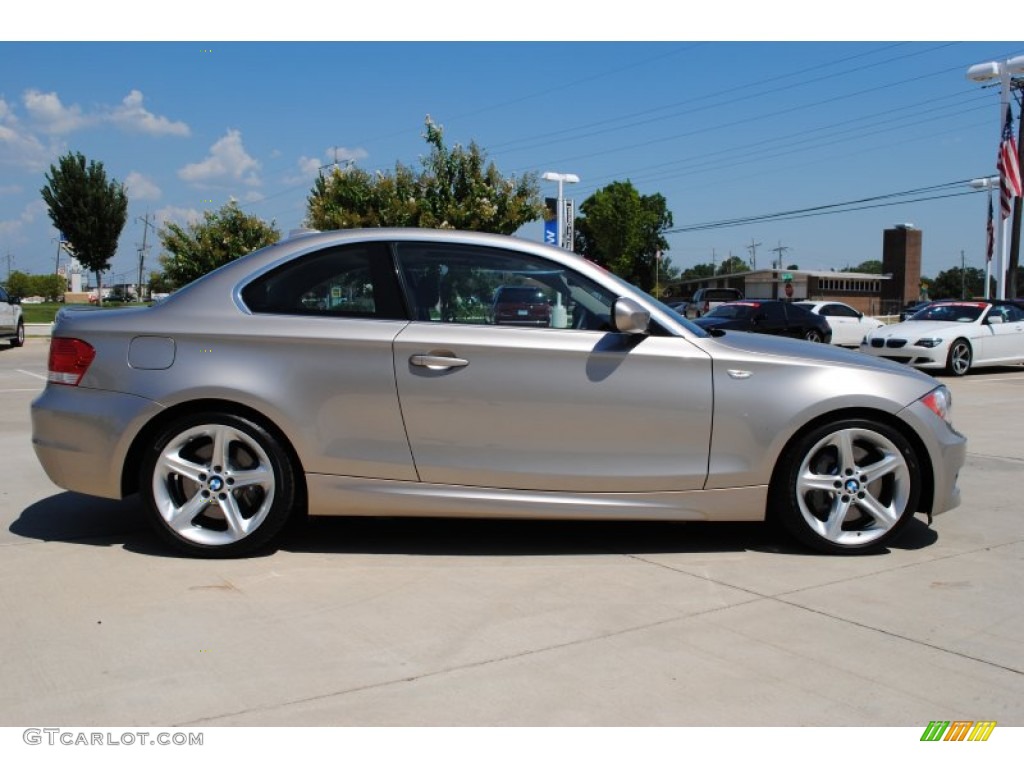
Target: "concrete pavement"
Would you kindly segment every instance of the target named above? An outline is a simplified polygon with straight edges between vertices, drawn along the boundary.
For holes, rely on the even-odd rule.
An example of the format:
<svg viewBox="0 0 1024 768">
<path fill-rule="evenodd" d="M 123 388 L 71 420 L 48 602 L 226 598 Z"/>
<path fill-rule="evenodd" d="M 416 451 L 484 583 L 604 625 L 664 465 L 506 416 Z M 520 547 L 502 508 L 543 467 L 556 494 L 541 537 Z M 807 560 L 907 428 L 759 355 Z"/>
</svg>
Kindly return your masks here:
<svg viewBox="0 0 1024 768">
<path fill-rule="evenodd" d="M 843 558 L 812 555 L 758 524 L 682 524 L 318 519 L 293 534 L 274 553 L 239 561 L 201 561 L 181 558 L 162 548 L 140 518 L 138 501 L 101 501 L 64 492 L 49 483 L 30 449 L 28 407 L 45 374 L 46 342 L 32 338 L 22 349 L 0 351 L 0 452 L 6 464 L 0 487 L 0 605 L 6 629 L 0 634 L 0 725 L 650 725 L 825 725 L 924 726 L 932 719 L 997 720 L 1000 725 L 1024 726 L 1024 610 L 1018 593 L 1024 549 L 1024 520 L 1016 490 L 1024 463 L 1024 444 L 1015 436 L 1024 420 L 1024 371 L 1009 369 L 945 381 L 954 392 L 954 421 L 970 440 L 961 507 L 937 518 L 932 528 L 917 520 L 899 544 L 882 555 Z"/>
</svg>

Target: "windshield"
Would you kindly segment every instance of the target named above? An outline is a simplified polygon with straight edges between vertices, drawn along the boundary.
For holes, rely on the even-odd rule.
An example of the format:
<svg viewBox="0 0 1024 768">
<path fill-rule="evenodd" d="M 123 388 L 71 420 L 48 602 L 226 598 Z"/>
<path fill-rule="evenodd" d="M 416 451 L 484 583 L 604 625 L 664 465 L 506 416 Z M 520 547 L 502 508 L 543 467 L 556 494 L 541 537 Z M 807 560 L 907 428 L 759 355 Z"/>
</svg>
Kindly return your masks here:
<svg viewBox="0 0 1024 768">
<path fill-rule="evenodd" d="M 933 304 L 919 311 L 909 319 L 913 321 L 973 322 L 980 318 L 987 305 L 979 302 L 956 302 L 954 303 Z"/>
<path fill-rule="evenodd" d="M 719 305 L 704 315 L 707 318 L 732 319 L 744 319 L 750 317 L 757 308 L 757 304 L 740 304 L 735 303 Z"/>
</svg>

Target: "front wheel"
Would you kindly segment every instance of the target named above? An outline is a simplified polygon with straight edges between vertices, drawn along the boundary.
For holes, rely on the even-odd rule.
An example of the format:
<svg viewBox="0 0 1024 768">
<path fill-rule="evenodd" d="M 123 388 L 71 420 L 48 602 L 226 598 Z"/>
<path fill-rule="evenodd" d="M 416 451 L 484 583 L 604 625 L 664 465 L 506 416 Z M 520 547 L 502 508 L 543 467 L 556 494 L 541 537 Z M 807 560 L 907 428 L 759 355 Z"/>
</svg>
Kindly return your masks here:
<svg viewBox="0 0 1024 768">
<path fill-rule="evenodd" d="M 169 544 L 190 555 L 204 557 L 230 557 L 248 553 L 270 542 L 287 523 L 295 501 L 294 471 L 286 453 L 271 434 L 257 423 L 233 414 L 206 413 L 179 419 L 161 434 L 143 463 L 140 487 L 156 532 Z"/>
<path fill-rule="evenodd" d="M 810 329 L 805 332 L 804 338 L 808 341 L 816 343 L 820 343 L 823 342 L 823 336 L 818 330 L 814 329 Z"/>
<path fill-rule="evenodd" d="M 970 369 L 972 362 L 972 349 L 969 342 L 964 339 L 958 339 L 953 342 L 950 348 L 947 360 L 947 369 L 952 375 L 959 376 L 965 375 Z"/>
<path fill-rule="evenodd" d="M 16 331 L 16 335 L 10 342 L 10 347 L 20 347 L 24 345 L 25 341 L 25 329 L 23 320 L 19 320 Z"/>
<path fill-rule="evenodd" d="M 799 541 L 817 550 L 832 554 L 854 553 L 880 547 L 895 538 L 913 515 L 920 495 L 920 470 L 916 453 L 906 438 L 893 428 L 871 420 L 847 419 L 815 428 L 789 445 L 780 460 L 770 493 L 770 513 Z"/>
</svg>

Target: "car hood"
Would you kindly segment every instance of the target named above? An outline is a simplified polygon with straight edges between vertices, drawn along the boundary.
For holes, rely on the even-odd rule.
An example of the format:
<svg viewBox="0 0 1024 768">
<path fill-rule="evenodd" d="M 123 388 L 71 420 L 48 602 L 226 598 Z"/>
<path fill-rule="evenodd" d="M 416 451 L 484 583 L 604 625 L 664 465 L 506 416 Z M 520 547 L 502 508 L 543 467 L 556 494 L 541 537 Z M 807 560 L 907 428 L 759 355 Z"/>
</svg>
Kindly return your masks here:
<svg viewBox="0 0 1024 768">
<path fill-rule="evenodd" d="M 701 340 L 701 345 L 714 357 L 740 355 L 768 356 L 782 358 L 792 362 L 804 362 L 810 364 L 835 364 L 915 378 L 928 385 L 928 390 L 937 386 L 937 382 L 927 374 L 901 364 L 854 350 L 845 349 L 833 345 L 763 334 L 735 331 Z"/>
<path fill-rule="evenodd" d="M 871 338 L 880 338 L 915 339 L 958 332 L 957 330 L 970 329 L 976 324 L 944 321 L 907 321 L 872 330 L 870 334 Z"/>
</svg>

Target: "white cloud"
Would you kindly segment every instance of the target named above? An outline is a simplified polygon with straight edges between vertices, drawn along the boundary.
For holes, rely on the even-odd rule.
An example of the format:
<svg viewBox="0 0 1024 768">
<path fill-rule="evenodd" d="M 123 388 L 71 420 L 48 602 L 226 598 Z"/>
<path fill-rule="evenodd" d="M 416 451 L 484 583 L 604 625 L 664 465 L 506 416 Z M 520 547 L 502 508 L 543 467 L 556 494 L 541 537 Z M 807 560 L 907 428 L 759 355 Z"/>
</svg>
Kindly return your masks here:
<svg viewBox="0 0 1024 768">
<path fill-rule="evenodd" d="M 31 118 L 44 132 L 54 134 L 65 134 L 88 125 L 95 120 L 85 115 L 78 105 L 65 106 L 55 92 L 45 93 L 34 90 L 27 90 L 24 95 L 23 99 L 25 107 Z"/>
<path fill-rule="evenodd" d="M 0 124 L 0 166 L 13 166 L 37 172 L 46 169 L 48 163 L 56 152 L 52 147 L 48 149 L 33 135 L 20 131 L 17 126 Z"/>
<path fill-rule="evenodd" d="M 130 197 L 140 200 L 156 200 L 160 198 L 162 193 L 160 189 L 151 179 L 136 171 L 132 171 L 127 176 L 124 182 Z"/>
<path fill-rule="evenodd" d="M 261 164 L 245 151 L 240 132 L 230 128 L 225 135 L 211 146 L 209 155 L 202 161 L 187 165 L 177 172 L 182 180 L 197 185 L 241 182 L 251 186 L 257 186 L 261 183 L 258 174 Z"/>
<path fill-rule="evenodd" d="M 39 215 L 44 214 L 47 210 L 46 204 L 41 200 L 35 200 L 25 205 L 20 214 L 17 218 L 8 220 L 0 220 L 0 235 L 7 237 L 11 237 L 17 234 L 22 228 L 32 224 Z"/>
<path fill-rule="evenodd" d="M 297 162 L 300 172 L 305 175 L 311 176 L 315 176 L 323 163 L 317 158 L 310 158 L 302 155 Z"/>
<path fill-rule="evenodd" d="M 137 90 L 132 90 L 123 100 L 121 104 L 111 112 L 109 119 L 117 126 L 129 131 L 134 131 L 156 136 L 162 135 L 189 136 L 191 131 L 186 123 L 179 121 L 172 121 L 166 117 L 155 115 L 143 107 L 143 94 Z"/>
<path fill-rule="evenodd" d="M 330 164 L 336 162 L 340 164 L 344 164 L 350 161 L 355 162 L 369 156 L 365 149 L 359 148 L 331 147 L 325 150 L 324 156 Z"/>
<path fill-rule="evenodd" d="M 154 214 L 158 228 L 162 228 L 169 222 L 173 222 L 182 225 L 200 222 L 203 218 L 202 213 L 194 208 L 185 208 L 174 206 L 167 206 L 157 210 Z"/>
</svg>

